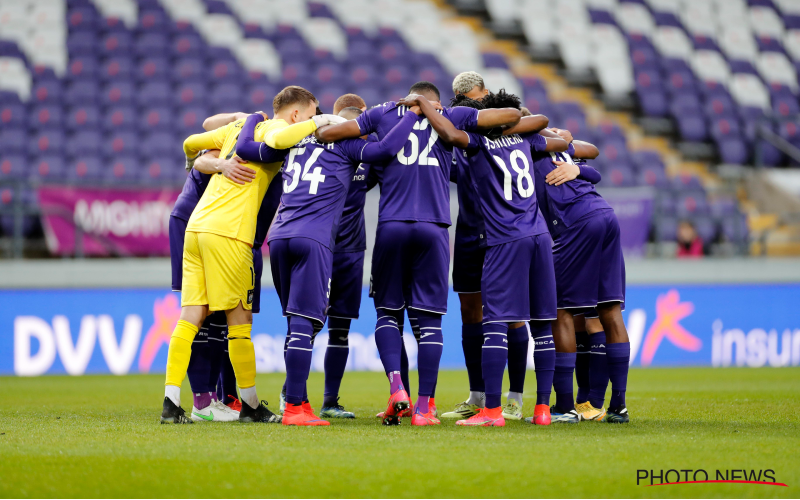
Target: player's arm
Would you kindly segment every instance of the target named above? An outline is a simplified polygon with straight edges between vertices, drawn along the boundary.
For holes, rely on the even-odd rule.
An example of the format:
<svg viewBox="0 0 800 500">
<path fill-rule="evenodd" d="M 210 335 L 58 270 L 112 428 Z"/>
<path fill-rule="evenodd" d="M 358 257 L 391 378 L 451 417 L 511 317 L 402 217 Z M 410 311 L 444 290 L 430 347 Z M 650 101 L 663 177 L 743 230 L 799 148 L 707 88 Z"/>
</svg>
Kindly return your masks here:
<svg viewBox="0 0 800 500">
<path fill-rule="evenodd" d="M 601 174 L 595 169 L 586 165 L 578 165 L 562 161 L 552 160 L 552 163 L 558 167 L 551 171 L 545 176 L 545 180 L 548 184 L 558 186 L 566 182 L 579 178 L 595 184 L 599 183 L 602 178 Z"/>
<path fill-rule="evenodd" d="M 364 145 L 360 153 L 360 161 L 371 163 L 381 163 L 387 161 L 397 154 L 404 146 L 421 112 L 420 107 L 412 107 L 410 112 L 405 114 L 401 120 L 386 135 L 380 142 L 369 142 Z"/>
<path fill-rule="evenodd" d="M 246 161 L 237 157 L 227 158 L 229 159 L 219 158 L 220 150 L 213 150 L 203 153 L 194 163 L 194 169 L 206 174 L 214 174 L 221 173 L 232 182 L 243 185 L 255 179 L 256 172 L 244 165 Z"/>
<path fill-rule="evenodd" d="M 313 115 L 312 119 L 290 125 L 285 124 L 285 122 L 277 121 L 274 124 L 266 133 L 264 137 L 264 142 L 271 148 L 279 150 L 289 149 L 309 135 L 313 133 L 319 128 L 328 124 L 344 122 L 346 119 L 333 115 L 323 114 L 314 116 Z"/>
<path fill-rule="evenodd" d="M 523 116 L 517 124 L 504 130 L 502 135 L 533 133 L 537 133 L 546 128 L 549 124 L 549 120 L 546 116 L 539 114 L 535 115 Z"/>
<path fill-rule="evenodd" d="M 432 103 L 420 95 L 412 94 L 398 102 L 398 105 L 403 105 L 411 107 L 418 106 L 438 135 L 446 144 L 461 148 L 466 148 L 469 144 L 469 138 L 465 131 L 460 130 L 449 120 L 434 107 Z"/>
<path fill-rule="evenodd" d="M 477 126 L 479 130 L 489 130 L 498 127 L 512 127 L 518 124 L 522 116 L 521 111 L 513 108 L 500 108 L 496 109 L 483 109 L 478 112 Z"/>
<path fill-rule="evenodd" d="M 584 159 L 595 159 L 599 154 L 599 149 L 592 144 L 584 141 L 576 141 L 569 130 L 553 128 L 549 130 L 555 133 L 569 144 L 570 144 L 570 149 L 568 151 L 572 157 Z"/>
<path fill-rule="evenodd" d="M 257 113 L 248 116 L 240 131 L 234 150 L 236 155 L 248 161 L 263 163 L 273 163 L 283 161 L 286 155 L 286 150 L 279 150 L 271 148 L 263 142 L 255 140 L 255 127 L 264 120 L 263 115 Z"/>
<path fill-rule="evenodd" d="M 183 147 L 186 158 L 186 163 L 185 167 L 187 171 L 191 170 L 195 161 L 200 155 L 203 150 L 216 150 L 221 149 L 228 132 L 228 125 L 211 131 L 189 136 L 183 143 Z"/>
<path fill-rule="evenodd" d="M 247 113 L 241 112 L 236 112 L 232 113 L 221 113 L 206 118 L 202 125 L 204 130 L 211 131 L 228 124 L 247 117 Z"/>
<path fill-rule="evenodd" d="M 539 135 L 543 136 L 546 140 L 546 147 L 541 151 L 548 152 L 566 152 L 569 147 L 569 143 L 557 134 L 547 129 L 544 129 L 539 132 Z"/>
</svg>

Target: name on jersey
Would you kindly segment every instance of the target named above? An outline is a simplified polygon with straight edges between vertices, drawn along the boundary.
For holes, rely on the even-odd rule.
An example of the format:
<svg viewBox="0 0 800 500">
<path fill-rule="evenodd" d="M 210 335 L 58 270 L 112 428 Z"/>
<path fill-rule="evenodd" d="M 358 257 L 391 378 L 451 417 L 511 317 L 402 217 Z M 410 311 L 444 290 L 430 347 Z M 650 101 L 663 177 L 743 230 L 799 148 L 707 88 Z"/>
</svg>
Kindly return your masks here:
<svg viewBox="0 0 800 500">
<path fill-rule="evenodd" d="M 485 146 L 489 149 L 494 149 L 506 147 L 511 147 L 517 144 L 520 144 L 524 142 L 522 138 L 517 134 L 507 136 L 503 136 L 496 140 L 492 140 L 487 137 L 484 137 Z"/>
</svg>

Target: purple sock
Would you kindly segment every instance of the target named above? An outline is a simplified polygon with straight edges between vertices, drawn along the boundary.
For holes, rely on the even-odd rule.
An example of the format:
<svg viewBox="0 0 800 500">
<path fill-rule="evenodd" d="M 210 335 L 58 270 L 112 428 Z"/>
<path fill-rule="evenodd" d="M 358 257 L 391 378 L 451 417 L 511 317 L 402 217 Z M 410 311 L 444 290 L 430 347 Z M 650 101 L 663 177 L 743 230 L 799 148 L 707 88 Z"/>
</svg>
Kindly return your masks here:
<svg viewBox="0 0 800 500">
<path fill-rule="evenodd" d="M 286 403 L 300 405 L 306 398 L 306 384 L 311 365 L 313 328 L 312 320 L 300 316 L 290 315 L 289 318 L 291 334 L 286 353 Z"/>
<path fill-rule="evenodd" d="M 507 339 L 508 323 L 487 323 L 482 326 L 484 339 L 482 347 L 482 357 L 481 366 L 484 382 L 486 398 L 485 408 L 496 408 L 501 406 L 501 400 L 503 376 L 508 355 Z"/>
<path fill-rule="evenodd" d="M 605 393 L 608 385 L 609 379 L 606 343 L 606 337 L 604 332 L 600 332 L 589 335 L 590 343 L 590 388 L 588 400 L 594 408 L 602 408 L 604 404 Z"/>
<path fill-rule="evenodd" d="M 351 320 L 349 319 L 328 317 L 328 324 L 329 337 L 324 360 L 324 367 L 325 381 L 323 407 L 334 406 L 337 404 L 340 386 L 345 370 L 349 353 L 349 348 L 348 337 Z"/>
<path fill-rule="evenodd" d="M 475 324 L 462 324 L 462 344 L 469 382 L 470 391 L 477 392 L 485 392 L 485 389 L 481 367 L 482 361 L 483 327 L 479 322 Z"/>
<path fill-rule="evenodd" d="M 385 309 L 379 309 L 375 333 L 375 340 L 378 352 L 382 362 L 386 374 L 390 381 L 390 393 L 394 393 L 402 384 L 402 380 L 400 376 L 401 370 L 401 353 L 403 349 L 403 342 L 398 325 L 402 323 L 403 310 L 396 311 Z"/>
<path fill-rule="evenodd" d="M 285 338 L 283 352 L 284 362 L 286 367 L 286 361 L 288 345 L 291 338 L 291 327 L 290 325 L 291 321 L 291 317 L 286 317 L 287 325 L 287 332 Z M 287 384 L 286 379 L 283 385 L 281 393 L 285 396 L 287 391 Z"/>
<path fill-rule="evenodd" d="M 419 396 L 416 403 L 416 407 L 420 413 L 429 413 L 429 396 Z"/>
<path fill-rule="evenodd" d="M 537 382 L 537 405 L 544 404 L 549 406 L 555 368 L 555 345 L 553 340 L 551 322 L 547 321 L 531 321 L 530 323 L 532 336 L 534 344 L 534 351 L 533 355 Z"/>
<path fill-rule="evenodd" d="M 190 360 L 187 370 L 187 373 L 193 393 L 207 393 L 214 390 L 214 386 L 210 384 L 210 375 L 212 367 L 212 347 L 209 343 L 210 316 L 205 321 L 192 342 L 192 348 Z"/>
<path fill-rule="evenodd" d="M 224 353 L 222 358 L 219 379 L 217 383 L 217 398 L 225 404 L 233 402 L 234 398 L 238 398 L 236 376 L 229 358 L 227 340 L 226 338 L 224 345 Z"/>
<path fill-rule="evenodd" d="M 430 397 L 433 392 L 438 376 L 440 361 L 443 349 L 442 319 L 442 315 L 419 310 L 415 311 L 419 322 L 420 332 L 420 338 L 418 354 L 418 363 L 419 385 L 418 395 Z"/>
<path fill-rule="evenodd" d="M 578 389 L 576 400 L 577 404 L 587 402 L 589 398 L 590 382 L 590 347 L 591 347 L 589 335 L 586 331 L 576 332 L 576 340 L 577 348 L 575 368 L 575 378 L 577 383 Z"/>
<path fill-rule="evenodd" d="M 215 392 L 215 399 L 222 399 L 216 395 L 217 384 L 222 372 L 223 363 L 226 358 L 229 365 L 230 361 L 227 351 L 227 319 L 223 311 L 218 311 L 209 316 L 210 322 L 208 332 L 209 363 L 208 384 L 211 392 Z M 234 376 L 234 391 L 232 394 L 236 395 L 235 378 Z"/>
<path fill-rule="evenodd" d="M 401 366 L 400 371 L 401 375 L 401 379 L 404 387 L 410 394 L 409 371 L 409 361 L 405 345 L 405 341 L 403 336 L 404 326 L 402 319 L 402 313 L 400 316 L 400 322 L 398 326 L 401 338 L 401 360 L 400 358 Z"/>
<path fill-rule="evenodd" d="M 524 393 L 524 385 L 528 362 L 528 350 L 530 335 L 527 324 L 523 322 L 523 325 L 517 328 L 508 330 L 508 373 L 511 392 Z"/>
<path fill-rule="evenodd" d="M 211 392 L 204 392 L 200 393 L 193 393 L 194 407 L 201 410 L 209 406 L 216 398 L 215 393 Z"/>
<path fill-rule="evenodd" d="M 556 395 L 556 408 L 562 413 L 574 409 L 573 388 L 573 372 L 575 368 L 577 353 L 570 353 L 556 352 L 555 369 L 553 385 Z"/>
<path fill-rule="evenodd" d="M 623 343 L 606 344 L 607 363 L 612 392 L 609 404 L 609 408 L 617 408 L 621 406 L 625 406 L 625 398 L 630 357 L 630 342 Z"/>
</svg>

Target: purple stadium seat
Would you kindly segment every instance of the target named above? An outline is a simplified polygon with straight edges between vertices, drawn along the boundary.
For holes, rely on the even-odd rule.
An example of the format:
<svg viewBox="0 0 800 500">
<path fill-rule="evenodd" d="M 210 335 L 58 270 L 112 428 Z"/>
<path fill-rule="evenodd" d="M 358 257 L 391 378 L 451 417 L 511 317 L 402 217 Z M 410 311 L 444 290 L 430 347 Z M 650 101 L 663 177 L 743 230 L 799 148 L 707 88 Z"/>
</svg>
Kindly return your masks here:
<svg viewBox="0 0 800 500">
<path fill-rule="evenodd" d="M 116 56 L 126 56 L 131 53 L 133 45 L 133 39 L 129 32 L 112 32 L 108 34 L 103 38 L 101 46 L 103 54 L 107 57 Z"/>
<path fill-rule="evenodd" d="M 208 110 L 202 107 L 187 107 L 180 110 L 177 115 L 178 119 L 177 125 L 181 135 L 185 138 L 192 134 L 203 133 L 202 124 L 205 119 L 210 116 Z"/>
<path fill-rule="evenodd" d="M 681 174 L 673 178 L 672 181 L 673 188 L 677 191 L 681 192 L 692 191 L 703 191 L 704 189 L 702 184 L 696 175 Z"/>
<path fill-rule="evenodd" d="M 226 82 L 239 83 L 244 70 L 238 63 L 234 62 L 235 58 L 232 57 L 227 60 L 215 60 L 210 69 L 210 78 L 216 83 Z"/>
<path fill-rule="evenodd" d="M 692 114 L 696 114 L 702 111 L 703 107 L 697 94 L 693 93 L 678 93 L 673 96 L 670 105 L 670 115 L 677 119 L 682 116 Z"/>
<path fill-rule="evenodd" d="M 653 19 L 657 26 L 672 26 L 680 28 L 684 28 L 682 24 L 675 14 L 668 12 L 663 12 L 653 11 Z"/>
<path fill-rule="evenodd" d="M 102 174 L 105 181 L 112 183 L 119 184 L 138 181 L 139 174 L 141 167 L 139 161 L 135 158 L 116 155 L 113 155 L 108 158 L 109 163 Z"/>
<path fill-rule="evenodd" d="M 707 99 L 704 106 L 705 115 L 710 119 L 725 115 L 733 115 L 736 108 L 731 98 L 724 93 L 721 93 Z"/>
<path fill-rule="evenodd" d="M 174 163 L 168 159 L 160 156 L 156 156 L 145 160 L 140 165 L 139 171 L 137 172 L 138 180 L 143 183 L 163 186 L 172 183 L 173 178 L 170 174 L 170 167 L 175 167 Z"/>
<path fill-rule="evenodd" d="M 705 120 L 702 115 L 698 113 L 699 114 L 683 115 L 685 116 L 676 117 L 679 133 L 682 139 L 686 141 L 691 141 L 700 142 L 705 141 L 708 136 L 708 132 Z"/>
<path fill-rule="evenodd" d="M 724 115 L 722 116 L 716 117 L 710 120 L 711 131 L 711 135 L 713 138 L 718 140 L 724 137 L 737 136 L 741 136 L 742 132 L 737 117 L 733 115 Z"/>
<path fill-rule="evenodd" d="M 749 242 L 749 229 L 747 219 L 743 214 L 736 214 L 727 216 L 722 219 L 721 224 L 721 233 L 725 240 L 729 242 L 743 244 Z"/>
<path fill-rule="evenodd" d="M 320 107 L 326 112 L 332 112 L 333 106 L 338 97 L 345 93 L 345 87 L 339 83 L 335 85 L 326 85 L 321 87 L 315 95 L 318 99 L 320 103 Z"/>
<path fill-rule="evenodd" d="M 339 84 L 344 80 L 346 74 L 341 65 L 336 63 L 325 63 L 317 66 L 314 72 L 317 82 L 322 85 Z"/>
<path fill-rule="evenodd" d="M 643 45 L 642 46 L 631 49 L 631 59 L 635 69 L 658 69 L 659 65 L 659 57 L 656 51 L 651 47 Z"/>
<path fill-rule="evenodd" d="M 114 132 L 118 131 L 133 130 L 136 126 L 136 122 L 138 115 L 137 111 L 132 106 L 115 106 L 107 108 L 107 109 L 102 119 L 103 127 L 106 131 Z"/>
<path fill-rule="evenodd" d="M 408 95 L 408 86 L 391 86 L 386 88 L 386 91 L 383 93 L 388 101 L 395 101 L 399 100 Z"/>
<path fill-rule="evenodd" d="M 245 101 L 249 107 L 246 109 L 251 110 L 260 110 L 268 112 L 271 116 L 272 104 L 273 99 L 278 92 L 277 86 L 267 83 L 259 83 L 248 86 L 245 93 L 246 97 Z"/>
<path fill-rule="evenodd" d="M 696 231 L 704 243 L 710 243 L 716 241 L 718 232 L 718 227 L 716 223 L 712 218 L 705 216 L 694 216 L 690 220 Z"/>
<path fill-rule="evenodd" d="M 611 164 L 607 164 L 604 173 L 604 181 L 608 182 L 608 185 L 616 187 L 627 187 L 635 184 L 635 177 L 633 169 L 629 165 L 622 163 Z"/>
<path fill-rule="evenodd" d="M 127 33 L 128 29 L 121 19 L 114 17 L 101 17 L 101 18 L 96 27 L 97 30 L 101 30 L 107 33 Z"/>
<path fill-rule="evenodd" d="M 230 9 L 227 4 L 219 0 L 205 0 L 205 4 L 208 14 L 220 14 L 235 15 Z"/>
<path fill-rule="evenodd" d="M 22 50 L 18 46 L 15 42 L 4 40 L 0 40 L 0 56 L 9 57 L 15 57 L 27 61 L 27 58 Z"/>
<path fill-rule="evenodd" d="M 213 87 L 208 95 L 208 102 L 216 109 L 226 109 L 230 112 L 243 109 L 242 107 L 244 94 L 242 86 L 237 83 L 223 83 Z"/>
<path fill-rule="evenodd" d="M 133 103 L 135 94 L 135 89 L 133 83 L 126 81 L 121 81 L 117 82 L 112 82 L 103 89 L 101 96 L 101 102 L 106 106 L 129 105 Z"/>
<path fill-rule="evenodd" d="M 15 179 L 20 179 L 25 177 L 28 169 L 28 165 L 29 161 L 22 155 L 4 155 L 0 163 L 0 181 L 3 181 Z"/>
<path fill-rule="evenodd" d="M 708 81 L 700 82 L 699 89 L 705 100 L 711 99 L 717 97 L 731 101 L 731 96 L 726 87 L 719 83 L 710 80 Z"/>
<path fill-rule="evenodd" d="M 489 52 L 482 54 L 484 65 L 484 67 L 489 68 L 494 68 L 509 69 L 508 63 L 504 55 L 500 53 Z"/>
<path fill-rule="evenodd" d="M 754 66 L 750 61 L 742 60 L 730 60 L 729 63 L 730 69 L 732 74 L 739 73 L 744 73 L 753 74 L 758 76 L 758 72 Z"/>
<path fill-rule="evenodd" d="M 364 64 L 358 64 L 360 65 L 350 66 L 347 77 L 352 85 L 358 86 L 367 85 L 376 85 L 380 83 L 381 79 L 375 66 Z"/>
<path fill-rule="evenodd" d="M 665 168 L 661 156 L 657 151 L 651 150 L 638 150 L 640 151 L 631 152 L 630 155 L 631 160 L 637 170 L 645 167 L 646 166 L 652 166 L 656 167 L 663 172 Z"/>
<path fill-rule="evenodd" d="M 677 233 L 678 221 L 676 218 L 667 216 L 661 216 L 656 219 L 654 225 L 654 236 L 656 242 L 672 242 L 676 241 Z"/>
<path fill-rule="evenodd" d="M 99 157 L 93 156 L 86 156 L 82 155 L 69 164 L 66 174 L 66 179 L 73 182 L 97 182 L 103 178 L 105 164 Z"/>
<path fill-rule="evenodd" d="M 155 81 L 146 83 L 140 87 L 136 100 L 139 106 L 164 106 L 172 104 L 174 98 L 171 85 L 165 81 Z"/>
<path fill-rule="evenodd" d="M 271 35 L 267 32 L 257 23 L 245 22 L 243 26 L 244 36 L 247 38 L 254 38 L 267 40 L 271 40 Z"/>
<path fill-rule="evenodd" d="M 67 168 L 62 156 L 59 154 L 50 154 L 48 155 L 39 156 L 33 164 L 33 168 L 29 169 L 28 175 L 28 179 L 32 181 L 45 182 L 52 182 L 61 181 L 66 175 Z"/>
<path fill-rule="evenodd" d="M 163 10 L 149 8 L 151 9 L 140 11 L 139 16 L 139 23 L 138 28 L 144 32 L 162 32 L 168 28 L 171 23 L 169 19 Z"/>
<path fill-rule="evenodd" d="M 107 81 L 127 81 L 132 79 L 135 72 L 134 60 L 123 55 L 122 57 L 111 57 L 105 60 L 100 72 L 103 79 Z"/>
<path fill-rule="evenodd" d="M 176 94 L 178 98 L 178 104 L 182 106 L 196 105 L 205 101 L 208 90 L 204 84 L 191 82 L 192 83 L 187 83 L 177 88 Z"/>
<path fill-rule="evenodd" d="M 69 130 L 76 131 L 85 128 L 89 128 L 93 129 L 98 127 L 100 123 L 100 108 L 96 106 L 78 106 L 70 109 L 67 115 L 66 122 L 66 128 Z"/>
<path fill-rule="evenodd" d="M 540 92 L 546 95 L 547 90 L 543 82 L 539 78 L 531 77 L 522 77 L 518 79 L 524 90 L 527 96 L 528 91 Z"/>
<path fill-rule="evenodd" d="M 53 104 L 61 102 L 63 88 L 60 82 L 44 80 L 35 82 L 32 90 L 31 97 L 32 102 L 40 104 Z"/>
<path fill-rule="evenodd" d="M 666 85 L 666 89 L 674 95 L 677 95 L 696 92 L 696 83 L 693 74 L 690 70 L 676 70 L 667 73 L 664 81 Z"/>
<path fill-rule="evenodd" d="M 739 136 L 734 135 L 732 136 L 722 137 L 716 141 L 721 163 L 742 164 L 748 163 L 750 156 L 747 145 L 743 138 Z"/>
<path fill-rule="evenodd" d="M 145 135 L 142 142 L 147 145 L 147 154 L 151 156 L 168 157 L 174 157 L 182 151 L 181 146 L 181 142 L 176 140 L 172 134 L 161 132 L 155 132 Z"/>
<path fill-rule="evenodd" d="M 68 76 L 72 81 L 89 80 L 95 80 L 99 74 L 100 67 L 97 58 L 93 57 L 85 56 L 83 57 L 75 57 L 71 58 L 68 69 Z"/>
<path fill-rule="evenodd" d="M 644 69 L 637 71 L 636 77 L 636 89 L 639 100 L 640 107 L 645 115 L 657 117 L 664 116 L 667 111 L 667 97 L 661 84 L 661 77 L 658 69 Z"/>
<path fill-rule="evenodd" d="M 64 115 L 62 107 L 58 105 L 43 105 L 33 108 L 28 116 L 28 127 L 33 130 L 47 129 L 52 130 L 61 128 L 63 123 L 63 115 Z"/>
<path fill-rule="evenodd" d="M 308 4 L 309 12 L 312 17 L 326 17 L 334 20 L 338 19 L 331 11 L 329 7 L 326 4 L 317 2 L 309 2 Z"/>
<path fill-rule="evenodd" d="M 718 198 L 709 203 L 709 208 L 711 215 L 717 218 L 720 218 L 728 215 L 737 213 L 737 203 L 735 199 L 729 198 Z"/>
<path fill-rule="evenodd" d="M 676 211 L 678 215 L 683 217 L 697 215 L 705 215 L 708 211 L 708 207 L 704 191 L 695 191 L 679 195 L 676 206 Z"/>
<path fill-rule="evenodd" d="M 74 159 L 85 156 L 99 156 L 102 149 L 103 136 L 99 131 L 93 130 L 80 130 L 67 141 L 66 146 L 66 150 L 67 156 Z"/>
<path fill-rule="evenodd" d="M 281 56 L 281 60 L 285 62 L 299 60 L 305 58 L 310 51 L 306 43 L 301 38 L 279 38 L 276 44 L 276 49 Z"/>
<path fill-rule="evenodd" d="M 776 39 L 764 36 L 755 36 L 758 46 L 760 52 L 779 52 L 785 54 L 785 51 L 782 43 Z"/>
<path fill-rule="evenodd" d="M 174 116 L 172 108 L 160 106 L 147 109 L 140 110 L 139 117 L 139 129 L 141 133 L 157 131 L 170 131 L 174 126 Z"/>
<path fill-rule="evenodd" d="M 27 115 L 25 106 L 16 103 L 0 104 L 0 123 L 3 129 L 7 129 L 13 127 L 23 127 L 27 120 Z"/>
<path fill-rule="evenodd" d="M 205 45 L 200 36 L 193 34 L 184 34 L 174 38 L 171 45 L 171 50 L 173 57 L 183 58 L 190 57 L 201 57 Z"/>
<path fill-rule="evenodd" d="M 638 184 L 659 188 L 669 187 L 669 181 L 666 176 L 663 167 L 650 164 L 638 164 Z"/>
<path fill-rule="evenodd" d="M 26 131 L 16 128 L 1 127 L 0 130 L 0 147 L 4 155 L 22 154 L 27 152 L 26 149 L 28 135 L 27 135 Z"/>
<path fill-rule="evenodd" d="M 98 23 L 99 17 L 93 8 L 74 8 L 69 10 L 67 17 L 68 25 L 71 31 L 93 30 Z"/>
<path fill-rule="evenodd" d="M 787 30 L 792 29 L 800 29 L 800 15 L 794 14 L 786 14 L 782 16 L 785 27 Z"/>
<path fill-rule="evenodd" d="M 61 83 L 60 77 L 56 75 L 54 70 L 52 68 L 41 65 L 34 65 L 32 69 L 32 75 L 35 82 L 54 82 Z"/>
<path fill-rule="evenodd" d="M 192 82 L 205 82 L 209 77 L 205 64 L 203 59 L 197 58 L 187 58 L 176 59 L 172 66 L 172 75 L 173 81 L 177 83 Z"/>
<path fill-rule="evenodd" d="M 131 158 L 137 158 L 139 155 L 138 147 L 139 147 L 138 135 L 131 132 L 123 132 L 114 133 L 103 141 L 103 150 L 105 157 L 109 160 L 115 160 L 120 157 Z"/>
<path fill-rule="evenodd" d="M 171 66 L 167 58 L 157 57 L 148 57 L 141 59 L 137 67 L 136 72 L 137 80 L 141 83 L 152 81 L 157 81 L 168 80 L 171 75 Z M 160 52 L 153 52 L 154 54 L 158 54 Z"/>
<path fill-rule="evenodd" d="M 616 26 L 616 22 L 612 13 L 608 11 L 604 10 L 592 9 L 588 9 L 588 10 L 592 24 L 610 24 Z"/>
<path fill-rule="evenodd" d="M 170 44 L 169 38 L 165 35 L 161 33 L 151 32 L 146 32 L 137 39 L 134 44 L 134 51 L 137 56 L 144 57 L 166 55 Z"/>
<path fill-rule="evenodd" d="M 372 87 L 358 87 L 355 93 L 363 98 L 368 108 L 381 103 L 385 101 L 386 97 L 386 92 L 381 89 L 376 88 Z"/>
<path fill-rule="evenodd" d="M 783 86 L 771 87 L 771 100 L 773 113 L 780 117 L 787 117 L 800 113 L 800 107 L 798 104 L 797 96 L 788 88 Z"/>
<path fill-rule="evenodd" d="M 94 56 L 98 51 L 98 39 L 95 33 L 87 31 L 81 31 L 76 33 L 69 35 L 67 39 L 67 49 L 68 53 L 71 57 Z"/>
<path fill-rule="evenodd" d="M 62 131 L 44 130 L 37 134 L 33 134 L 28 141 L 28 154 L 32 156 L 45 155 L 51 154 L 55 155 L 60 153 L 63 149 L 65 144 L 65 139 Z"/>
</svg>

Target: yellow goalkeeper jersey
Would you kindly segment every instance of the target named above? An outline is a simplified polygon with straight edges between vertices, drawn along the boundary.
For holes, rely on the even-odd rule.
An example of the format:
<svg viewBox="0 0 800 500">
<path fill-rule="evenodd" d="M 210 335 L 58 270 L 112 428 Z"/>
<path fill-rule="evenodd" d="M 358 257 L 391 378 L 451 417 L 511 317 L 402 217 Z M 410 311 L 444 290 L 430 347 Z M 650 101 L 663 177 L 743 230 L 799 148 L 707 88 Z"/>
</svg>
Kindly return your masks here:
<svg viewBox="0 0 800 500">
<path fill-rule="evenodd" d="M 202 233 L 211 233 L 239 240 L 252 246 L 255 236 L 257 215 L 263 198 L 270 183 L 279 171 L 283 162 L 263 163 L 248 162 L 248 166 L 256 172 L 255 179 L 251 182 L 240 185 L 228 179 L 220 173 L 212 176 L 208 186 L 191 216 L 187 226 L 187 231 Z M 256 126 L 254 139 L 276 149 L 288 149 L 316 130 L 316 126 L 312 120 L 301 122 L 290 126 L 283 119 L 263 121 Z M 245 120 L 241 119 L 216 130 L 190 136 L 184 143 L 184 152 L 188 158 L 193 158 L 201 151 L 207 149 L 220 149 L 220 157 L 229 158 L 235 154 L 234 150 L 240 132 Z"/>
</svg>

